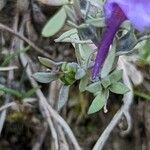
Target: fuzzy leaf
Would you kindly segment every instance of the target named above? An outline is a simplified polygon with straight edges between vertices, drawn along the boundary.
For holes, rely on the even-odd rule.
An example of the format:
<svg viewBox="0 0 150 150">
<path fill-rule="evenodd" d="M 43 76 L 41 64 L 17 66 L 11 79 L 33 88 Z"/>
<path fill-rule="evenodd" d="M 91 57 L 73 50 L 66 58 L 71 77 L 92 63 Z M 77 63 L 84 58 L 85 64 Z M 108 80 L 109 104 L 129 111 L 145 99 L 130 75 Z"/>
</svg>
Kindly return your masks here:
<svg viewBox="0 0 150 150">
<path fill-rule="evenodd" d="M 111 85 L 111 81 L 110 81 L 109 77 L 104 77 L 106 78 L 102 79 L 102 84 L 105 89 L 109 86 Z"/>
<path fill-rule="evenodd" d="M 27 98 L 32 96 L 36 91 L 36 90 L 40 88 L 41 87 L 35 87 L 31 89 L 25 93 L 23 93 L 23 98 Z"/>
<path fill-rule="evenodd" d="M 101 82 L 99 81 L 97 82 L 95 82 L 91 84 L 87 87 L 86 88 L 87 91 L 92 93 L 96 93 L 102 91 L 102 89 Z"/>
<path fill-rule="evenodd" d="M 134 33 L 131 31 L 130 31 L 126 34 L 118 41 L 116 47 L 118 55 L 119 54 L 126 52 L 128 52 L 132 50 L 135 46 L 137 42 L 137 40 Z"/>
<path fill-rule="evenodd" d="M 104 93 L 99 92 L 99 93 L 92 102 L 92 105 L 91 103 L 90 107 L 88 111 L 88 114 L 91 114 L 97 112 L 102 109 L 103 105 L 104 106 L 106 102 L 106 94 Z"/>
<path fill-rule="evenodd" d="M 95 18 L 97 19 L 93 18 L 91 19 L 86 20 L 86 23 L 92 25 L 96 27 L 104 27 L 105 25 L 105 19 L 103 18 Z"/>
<path fill-rule="evenodd" d="M 78 53 L 79 57 L 78 57 L 81 63 L 81 66 L 86 69 L 87 69 L 88 65 L 89 67 L 90 57 L 93 55 L 91 54 L 95 51 L 87 44 L 79 44 L 78 46 L 78 50 L 76 50 Z"/>
<path fill-rule="evenodd" d="M 55 42 L 61 42 L 65 40 L 65 39 L 70 37 L 75 34 L 79 34 L 78 33 L 77 29 L 71 29 L 71 30 L 64 32 L 59 38 L 55 39 Z"/>
<path fill-rule="evenodd" d="M 124 94 L 128 92 L 129 92 L 129 88 L 124 84 L 120 82 L 119 82 L 112 84 L 109 89 L 110 89 L 111 92 L 118 94 Z"/>
<path fill-rule="evenodd" d="M 50 6 L 59 6 L 67 4 L 69 4 L 69 0 L 37 0 L 40 1 L 42 3 L 43 3 Z"/>
<path fill-rule="evenodd" d="M 65 105 L 68 100 L 69 90 L 70 86 L 63 85 L 60 90 L 58 101 L 58 110 L 59 110 Z"/>
<path fill-rule="evenodd" d="M 53 81 L 53 80 L 57 80 L 58 78 L 58 74 L 47 72 L 38 72 L 34 74 L 33 73 L 33 77 L 39 82 L 44 83 L 49 83 Z"/>
<path fill-rule="evenodd" d="M 115 59 L 116 52 L 116 48 L 115 43 L 110 50 L 106 59 L 103 66 L 101 73 L 101 78 L 103 78 L 107 76 L 111 70 Z"/>
<path fill-rule="evenodd" d="M 64 8 L 63 7 L 49 20 L 45 26 L 42 31 L 42 35 L 45 37 L 49 37 L 55 35 L 63 26 L 66 20 L 67 16 Z"/>
<path fill-rule="evenodd" d="M 22 93 L 19 93 L 21 92 L 14 89 L 8 88 L 3 85 L 0 84 L 0 91 L 1 93 L 0 94 L 4 93 L 3 92 L 7 94 L 9 94 L 15 96 L 19 98 L 22 98 Z"/>
<path fill-rule="evenodd" d="M 58 64 L 53 61 L 47 58 L 42 57 L 38 57 L 39 60 L 41 64 L 49 68 L 52 68 L 58 66 L 56 65 Z"/>
<path fill-rule="evenodd" d="M 78 67 L 78 68 L 75 75 L 75 79 L 78 80 L 84 77 L 86 73 L 85 70 L 80 67 Z"/>
<path fill-rule="evenodd" d="M 123 71 L 121 70 L 116 70 L 112 72 L 109 76 L 111 83 L 112 84 L 119 81 L 120 80 L 121 80 L 123 73 Z"/>
<path fill-rule="evenodd" d="M 87 75 L 85 76 L 80 80 L 79 89 L 81 92 L 84 92 L 89 81 L 89 76 Z"/>
</svg>

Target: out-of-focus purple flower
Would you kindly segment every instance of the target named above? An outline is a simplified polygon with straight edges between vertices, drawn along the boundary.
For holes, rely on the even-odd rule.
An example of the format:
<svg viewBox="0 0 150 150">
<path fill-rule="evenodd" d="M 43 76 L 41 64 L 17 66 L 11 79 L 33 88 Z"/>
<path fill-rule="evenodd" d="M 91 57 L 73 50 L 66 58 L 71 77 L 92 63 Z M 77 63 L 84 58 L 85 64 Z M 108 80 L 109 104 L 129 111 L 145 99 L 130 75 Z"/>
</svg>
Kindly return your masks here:
<svg viewBox="0 0 150 150">
<path fill-rule="evenodd" d="M 95 79 L 98 75 L 107 56 L 109 49 L 109 48 L 112 43 L 114 37 L 120 26 L 124 21 L 128 19 L 132 23 L 134 27 L 140 31 L 144 31 L 146 28 L 150 27 L 150 0 L 107 0 L 104 7 L 105 11 L 106 21 L 106 28 L 102 36 L 100 43 L 98 47 L 98 51 L 93 69 L 92 78 Z"/>
<path fill-rule="evenodd" d="M 150 0 L 107 0 L 105 6 L 105 13 L 107 18 L 111 17 L 113 8 L 113 5 L 116 4 L 120 7 L 128 19 L 129 20 L 130 20 L 134 27 L 140 31 L 144 31 L 145 28 L 150 27 Z"/>
</svg>

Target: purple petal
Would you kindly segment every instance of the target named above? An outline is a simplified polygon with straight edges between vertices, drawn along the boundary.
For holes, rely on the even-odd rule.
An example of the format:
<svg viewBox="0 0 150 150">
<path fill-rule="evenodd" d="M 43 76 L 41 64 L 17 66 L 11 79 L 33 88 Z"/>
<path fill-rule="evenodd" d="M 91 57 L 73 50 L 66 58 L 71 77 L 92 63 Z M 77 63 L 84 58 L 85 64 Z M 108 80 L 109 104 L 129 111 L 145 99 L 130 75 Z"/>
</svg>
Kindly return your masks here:
<svg viewBox="0 0 150 150">
<path fill-rule="evenodd" d="M 108 19 L 111 15 L 112 13 L 112 10 L 113 4 L 117 4 L 122 10 L 128 19 L 130 20 L 134 27 L 140 31 L 144 31 L 146 28 L 150 27 L 150 0 L 107 0 L 105 6 L 105 10 L 106 16 Z"/>
<path fill-rule="evenodd" d="M 112 12 L 111 17 L 106 19 L 106 28 L 103 34 L 100 42 L 98 47 L 98 51 L 95 61 L 94 68 L 93 66 L 92 78 L 95 79 L 98 75 L 101 69 L 108 54 L 110 45 L 111 45 L 114 37 L 116 33 L 119 28 L 119 27 L 122 23 L 124 21 L 127 19 L 126 17 L 118 5 L 114 4 L 112 9 L 113 13 Z"/>
<path fill-rule="evenodd" d="M 92 75 L 92 79 L 96 79 L 96 78 L 98 75 L 107 56 L 108 54 L 110 45 L 111 45 L 116 32 L 119 29 L 117 28 L 108 28 L 110 29 L 106 29 L 102 36 L 102 39 L 100 43 L 98 48 L 98 52 L 96 56 L 95 63 L 93 69 Z"/>
</svg>

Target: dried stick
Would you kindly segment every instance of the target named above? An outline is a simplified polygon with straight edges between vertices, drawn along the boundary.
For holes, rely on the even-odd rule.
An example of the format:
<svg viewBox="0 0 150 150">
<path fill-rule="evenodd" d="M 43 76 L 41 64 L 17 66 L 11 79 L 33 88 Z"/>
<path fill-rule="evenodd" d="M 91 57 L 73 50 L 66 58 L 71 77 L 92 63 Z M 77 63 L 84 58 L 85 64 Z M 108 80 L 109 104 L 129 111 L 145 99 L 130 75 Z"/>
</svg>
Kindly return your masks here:
<svg viewBox="0 0 150 150">
<path fill-rule="evenodd" d="M 60 125 L 57 124 L 57 130 L 59 137 L 58 135 L 59 140 L 59 144 L 61 148 L 61 150 L 69 150 L 69 148 L 66 138 L 62 129 Z"/>
<path fill-rule="evenodd" d="M 43 115 L 45 115 L 47 119 L 48 124 L 51 130 L 52 137 L 54 141 L 55 149 L 58 150 L 58 141 L 57 134 L 56 132 L 50 116 L 49 113 L 49 112 L 46 106 L 43 107 L 43 105 L 41 103 L 41 95 L 43 95 L 43 94 L 39 88 L 36 92 L 37 95 L 39 100 L 40 100 L 40 103 L 42 107 L 44 109 L 41 109 Z M 30 81 L 32 86 L 35 87 L 39 86 L 38 85 L 36 81 L 31 77 L 32 75 L 31 67 L 29 66 L 28 66 L 26 71 L 27 73 L 27 77 L 28 75 L 29 81 Z M 28 59 L 27 59 L 28 57 L 24 54 L 20 54 L 20 56 L 21 62 L 24 67 L 28 64 Z"/>
<path fill-rule="evenodd" d="M 8 71 L 16 69 L 18 69 L 18 67 L 16 66 L 11 66 L 7 67 L 0 67 L 0 71 Z"/>
<path fill-rule="evenodd" d="M 41 150 L 42 145 L 44 141 L 46 134 L 48 130 L 48 128 L 47 123 L 44 123 L 44 125 L 42 133 L 40 133 L 39 137 L 37 139 L 36 143 L 33 145 L 32 150 Z"/>
<path fill-rule="evenodd" d="M 128 93 L 124 95 L 123 100 L 124 103 L 122 107 L 117 112 L 109 124 L 100 137 L 94 146 L 93 150 L 103 150 L 101 149 L 105 146 L 104 145 L 109 137 L 111 133 L 122 118 L 124 116 L 125 116 L 128 124 L 128 129 L 125 131 L 123 132 L 125 133 L 129 132 L 131 128 L 131 118 L 129 114 L 129 110 L 131 105 L 133 101 L 133 93 L 131 84 L 128 76 L 126 67 L 125 66 L 125 61 L 126 61 L 123 56 L 120 56 L 118 63 L 120 69 L 123 69 L 123 80 L 126 85 L 130 88 L 130 92 L 128 92 Z"/>
<path fill-rule="evenodd" d="M 36 94 L 39 100 L 40 104 L 43 109 L 46 116 L 48 118 L 51 118 L 48 116 L 50 115 L 56 122 L 60 124 L 60 125 L 64 130 L 67 134 L 75 149 L 76 150 L 81 150 L 81 149 L 72 131 L 68 125 L 62 117 L 51 107 L 47 101 L 47 100 L 40 89 L 37 89 L 36 92 Z M 26 70 L 27 75 L 31 84 L 33 88 L 36 87 L 38 87 L 38 83 L 32 78 L 32 70 L 30 65 L 29 64 Z M 28 56 L 25 54 L 21 53 L 20 55 L 20 59 L 23 66 L 25 67 L 28 63 Z M 58 144 L 58 139 L 57 139 L 54 134 L 53 135 L 53 139 L 55 139 Z M 24 24 L 23 22 L 21 29 L 21 31 L 19 32 L 23 33 L 23 24 Z M 20 46 L 22 46 L 19 48 L 23 48 L 23 40 Z M 54 132 L 51 133 L 54 133 L 55 129 L 49 124 L 50 128 L 52 129 L 53 128 L 54 130 Z M 48 121 L 48 124 L 49 122 L 50 123 L 50 119 Z"/>
<path fill-rule="evenodd" d="M 38 98 L 39 98 L 41 106 L 42 106 L 45 111 L 47 111 L 48 110 L 50 115 L 56 122 L 60 124 L 60 125 L 64 130 L 67 134 L 71 141 L 74 146 L 75 150 L 81 150 L 81 149 L 72 131 L 68 125 L 62 117 L 49 105 L 45 97 L 40 89 L 37 89 L 36 93 Z M 32 86 L 35 87 L 39 86 L 38 85 L 36 81 L 30 76 L 32 76 L 32 72 L 30 67 L 29 65 L 27 69 L 26 72 L 27 70 L 27 75 L 30 81 Z M 21 58 L 20 56 L 23 66 L 27 66 L 26 65 L 28 62 L 27 55 L 25 54 L 21 54 Z"/>
<path fill-rule="evenodd" d="M 52 121 L 51 116 L 50 116 L 47 108 L 45 106 L 42 110 L 42 108 L 40 109 L 42 114 L 47 120 L 49 127 L 51 131 L 51 135 L 54 142 L 52 144 L 52 149 L 58 150 L 59 146 L 58 145 L 58 139 L 57 134 Z M 38 87 L 38 85 L 35 80 L 35 83 L 33 79 L 33 85 L 32 82 L 33 77 L 32 79 L 31 77 L 32 73 L 31 69 L 32 70 L 30 66 L 28 66 L 26 72 L 28 77 L 31 82 L 31 85 L 34 87 L 36 87 L 36 84 Z M 21 53 L 20 55 L 20 59 L 23 66 L 26 67 L 26 64 L 27 66 L 29 60 L 26 54 Z M 27 21 L 23 20 L 19 31 L 19 34 L 22 35 L 24 31 L 24 27 L 26 22 Z M 18 39 L 19 43 L 19 47 L 21 50 L 24 46 L 23 47 L 24 42 L 19 40 Z M 37 95 L 37 91 L 38 91 L 37 89 L 36 93 Z M 39 99 L 40 101 L 40 97 L 38 97 Z"/>
<path fill-rule="evenodd" d="M 45 97 L 40 89 L 37 89 L 36 94 L 40 101 L 40 104 L 44 111 L 44 113 L 48 119 L 48 123 L 52 122 L 52 121 L 49 116 L 50 115 L 56 122 L 60 124 L 60 125 L 64 130 L 67 134 L 75 149 L 76 150 L 81 150 L 81 149 L 72 131 L 68 125 L 60 115 L 49 105 Z M 14 31 L 8 27 L 0 23 L 0 29 L 6 30 L 7 31 L 15 35 L 21 39 L 24 40 L 21 42 L 20 49 L 22 45 L 23 47 L 23 42 L 24 41 L 28 43 L 31 46 L 39 52 L 43 54 L 43 51 L 37 47 L 36 47 L 34 43 L 33 43 L 29 40 L 23 36 L 19 33 Z M 26 72 L 30 82 L 33 87 L 37 87 L 38 85 L 36 81 L 31 77 L 32 75 L 32 70 L 30 66 L 28 66 Z M 26 54 L 20 54 L 20 56 L 21 62 L 24 67 L 28 64 L 28 58 Z M 55 139 L 57 143 L 58 143 L 57 139 L 54 133 L 55 132 L 54 125 L 53 127 L 51 123 L 50 127 L 53 132 L 52 133 L 53 139 Z M 46 56 L 48 56 L 47 53 Z M 56 148 L 58 147 L 56 146 L 55 146 Z"/>
<path fill-rule="evenodd" d="M 38 47 L 31 41 L 22 35 L 8 27 L 9 26 L 3 25 L 1 22 L 0 25 L 0 30 L 4 30 L 7 31 L 12 34 L 16 36 L 27 43 L 28 44 L 34 49 L 38 52 L 46 57 L 52 58 L 51 57 L 49 54 L 50 53 L 45 52 L 45 51 Z"/>
<path fill-rule="evenodd" d="M 2 131 L 4 124 L 5 120 L 7 111 L 5 108 L 1 113 L 0 116 L 0 136 Z M 10 99 L 9 101 L 10 98 L 7 94 L 5 97 L 5 105 L 9 103 Z"/>
<path fill-rule="evenodd" d="M 0 107 L 0 112 L 8 108 L 16 105 L 16 103 L 15 102 L 12 102 L 8 103 Z"/>
<path fill-rule="evenodd" d="M 7 112 L 7 109 L 5 109 L 1 112 L 0 119 L 0 134 L 1 134 L 4 124 Z M 7 84 L 9 88 L 11 85 L 11 81 L 13 80 L 14 76 L 14 71 L 13 70 L 9 70 L 7 78 Z M 14 32 L 17 31 L 18 23 L 18 18 L 19 20 L 18 14 L 17 12 L 14 18 L 14 22 L 13 26 Z M 10 99 L 10 97 L 11 96 L 7 95 L 5 97 L 5 105 L 9 103 Z M 17 44 L 16 43 L 15 39 L 13 39 L 11 45 L 11 49 L 9 50 L 13 51 L 13 47 Z M 11 63 L 8 65 L 10 66 L 13 64 Z"/>
</svg>

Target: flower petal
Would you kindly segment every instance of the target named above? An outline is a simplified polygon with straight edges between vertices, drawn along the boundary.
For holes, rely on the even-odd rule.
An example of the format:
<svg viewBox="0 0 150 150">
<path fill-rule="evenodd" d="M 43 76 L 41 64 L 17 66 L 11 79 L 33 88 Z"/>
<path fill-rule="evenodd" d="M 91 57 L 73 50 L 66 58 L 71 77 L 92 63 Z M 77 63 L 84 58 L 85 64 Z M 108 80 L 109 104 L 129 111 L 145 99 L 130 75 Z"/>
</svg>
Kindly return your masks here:
<svg viewBox="0 0 150 150">
<path fill-rule="evenodd" d="M 130 20 L 134 27 L 140 31 L 144 31 L 146 28 L 150 27 L 150 0 L 107 0 L 105 6 L 105 13 L 107 18 L 109 18 L 111 16 L 113 4 L 117 4 L 122 10 L 128 19 Z"/>
</svg>

